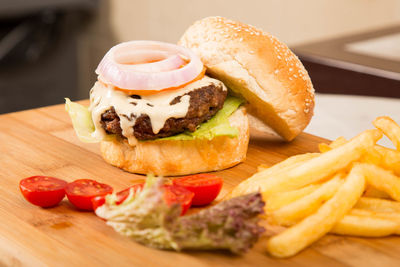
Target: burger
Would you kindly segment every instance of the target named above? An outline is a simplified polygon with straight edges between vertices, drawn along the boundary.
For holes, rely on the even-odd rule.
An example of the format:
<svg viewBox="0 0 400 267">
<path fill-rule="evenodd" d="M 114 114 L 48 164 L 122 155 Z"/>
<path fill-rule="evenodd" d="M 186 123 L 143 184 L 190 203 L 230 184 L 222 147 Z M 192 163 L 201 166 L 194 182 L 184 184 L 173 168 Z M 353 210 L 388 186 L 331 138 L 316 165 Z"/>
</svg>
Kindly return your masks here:
<svg viewBox="0 0 400 267">
<path fill-rule="evenodd" d="M 285 45 L 272 36 L 252 26 L 219 17 L 209 17 L 196 22 L 189 27 L 176 45 L 152 41 L 132 41 L 113 46 L 97 67 L 98 80 L 90 91 L 90 107 L 86 108 L 67 99 L 66 106 L 78 136 L 84 142 L 100 142 L 100 151 L 106 162 L 130 172 L 144 174 L 150 173 L 168 176 L 182 175 L 220 170 L 233 166 L 245 160 L 249 141 L 249 124 L 260 129 L 268 126 L 287 141 L 294 139 L 308 124 L 313 114 L 314 100 L 313 86 L 307 73 L 300 61 Z"/>
</svg>

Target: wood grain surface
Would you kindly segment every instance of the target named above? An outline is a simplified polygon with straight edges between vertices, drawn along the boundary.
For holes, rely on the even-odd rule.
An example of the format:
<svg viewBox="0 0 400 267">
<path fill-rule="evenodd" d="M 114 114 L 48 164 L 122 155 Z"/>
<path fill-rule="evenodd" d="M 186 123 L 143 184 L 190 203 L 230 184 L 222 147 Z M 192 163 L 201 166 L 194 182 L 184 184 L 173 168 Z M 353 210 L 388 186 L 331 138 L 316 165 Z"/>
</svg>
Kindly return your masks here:
<svg viewBox="0 0 400 267">
<path fill-rule="evenodd" d="M 41 209 L 26 202 L 18 189 L 18 183 L 22 178 L 34 175 L 44 175 L 55 176 L 70 181 L 80 178 L 91 178 L 111 185 L 116 190 L 121 190 L 135 182 L 144 180 L 143 176 L 127 173 L 105 163 L 99 154 L 98 145 L 81 143 L 76 137 L 62 104 L 38 109 L 8 114 L 0 116 L 0 242 L 0 265 L 13 266 L 188 266 L 337 266 L 400 266 L 400 239 L 396 237 L 373 239 L 365 239 L 328 235 L 298 255 L 289 259 L 281 260 L 275 259 L 267 255 L 265 248 L 267 237 L 263 237 L 250 252 L 242 256 L 237 256 L 223 252 L 182 252 L 162 251 L 144 247 L 117 233 L 91 212 L 81 212 L 74 209 L 65 198 L 57 208 Z M 261 136 L 252 136 L 246 161 L 240 165 L 217 173 L 226 180 L 221 197 L 240 181 L 254 173 L 258 164 L 273 164 L 295 154 L 317 151 L 317 143 L 325 140 L 308 134 L 303 134 L 290 143 L 270 140 Z"/>
</svg>

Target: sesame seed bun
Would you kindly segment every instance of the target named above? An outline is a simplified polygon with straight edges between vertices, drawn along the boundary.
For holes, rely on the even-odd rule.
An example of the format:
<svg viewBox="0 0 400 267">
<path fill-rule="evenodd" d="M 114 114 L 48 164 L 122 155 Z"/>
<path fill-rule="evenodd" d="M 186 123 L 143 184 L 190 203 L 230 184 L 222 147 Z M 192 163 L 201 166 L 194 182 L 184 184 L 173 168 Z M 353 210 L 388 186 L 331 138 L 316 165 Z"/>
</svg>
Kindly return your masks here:
<svg viewBox="0 0 400 267">
<path fill-rule="evenodd" d="M 249 25 L 220 17 L 209 17 L 198 21 L 188 28 L 180 40 L 178 44 L 192 49 L 202 60 L 206 67 L 209 74 L 225 83 L 234 93 L 242 96 L 249 102 L 246 106 L 252 123 L 251 115 L 255 117 L 270 127 L 286 140 L 290 141 L 303 131 L 310 121 L 313 114 L 314 102 L 314 90 L 309 75 L 300 61 L 287 46 L 271 35 L 259 29 Z"/>
</svg>

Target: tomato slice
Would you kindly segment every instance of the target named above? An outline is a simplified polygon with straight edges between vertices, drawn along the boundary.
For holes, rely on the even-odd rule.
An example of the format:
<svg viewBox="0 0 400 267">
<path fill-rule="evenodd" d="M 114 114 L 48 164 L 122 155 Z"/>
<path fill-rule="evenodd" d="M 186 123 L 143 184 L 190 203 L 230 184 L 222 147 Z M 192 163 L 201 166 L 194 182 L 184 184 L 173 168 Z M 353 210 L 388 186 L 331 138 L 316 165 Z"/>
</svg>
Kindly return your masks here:
<svg viewBox="0 0 400 267">
<path fill-rule="evenodd" d="M 112 187 L 106 184 L 100 183 L 94 180 L 88 179 L 80 179 L 68 184 L 65 188 L 65 192 L 70 202 L 77 208 L 83 210 L 93 210 L 92 199 L 97 196 L 104 196 L 113 192 Z"/>
<path fill-rule="evenodd" d="M 194 193 L 188 190 L 183 187 L 175 185 L 164 185 L 163 187 L 165 191 L 164 192 L 164 198 L 167 204 L 170 205 L 177 203 L 181 205 L 181 215 L 184 215 L 190 207 L 192 203 L 192 201 L 194 197 Z"/>
<path fill-rule="evenodd" d="M 176 185 L 181 186 L 194 193 L 194 196 L 192 202 L 192 206 L 199 206 L 206 205 L 210 203 L 217 197 L 221 190 L 223 183 L 223 179 L 215 175 L 211 174 L 198 174 L 196 175 L 192 175 L 181 178 L 177 178 L 173 180 L 173 184 Z"/>
<path fill-rule="evenodd" d="M 54 177 L 44 176 L 33 176 L 21 180 L 19 186 L 21 192 L 26 200 L 33 204 L 44 208 L 56 206 L 64 197 L 65 195 L 64 189 L 68 182 Z"/>
</svg>

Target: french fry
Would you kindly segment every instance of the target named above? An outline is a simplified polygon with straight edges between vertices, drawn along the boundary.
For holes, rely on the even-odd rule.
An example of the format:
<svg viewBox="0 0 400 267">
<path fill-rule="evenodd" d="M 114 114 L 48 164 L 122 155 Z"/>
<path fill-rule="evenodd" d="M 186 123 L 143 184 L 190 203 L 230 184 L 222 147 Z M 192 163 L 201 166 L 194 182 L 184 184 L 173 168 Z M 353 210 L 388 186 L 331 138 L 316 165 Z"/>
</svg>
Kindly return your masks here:
<svg viewBox="0 0 400 267">
<path fill-rule="evenodd" d="M 346 178 L 344 183 L 340 187 L 333 197 L 323 204 L 317 211 L 317 212 L 306 218 L 299 223 L 287 229 L 281 233 L 269 239 L 267 245 L 267 249 L 272 256 L 279 257 L 288 257 L 296 254 L 301 250 L 320 238 L 331 230 L 338 221 L 342 219 L 347 212 L 351 209 L 360 197 L 365 187 L 364 169 L 356 163 Z M 344 145 L 338 149 L 342 148 L 347 145 Z"/>
<path fill-rule="evenodd" d="M 318 184 L 312 184 L 305 187 L 295 190 L 284 192 L 277 193 L 272 195 L 267 198 L 266 196 L 262 198 L 266 200 L 266 213 L 268 213 L 278 209 L 291 203 L 311 193 L 317 189 L 322 185 Z"/>
<path fill-rule="evenodd" d="M 377 217 L 368 216 L 352 215 L 346 215 L 332 228 L 330 232 L 335 234 L 366 237 L 379 237 L 388 236 L 394 234 L 398 234 L 399 230 L 399 224 L 396 222 L 390 220 Z"/>
<path fill-rule="evenodd" d="M 371 147 L 367 149 L 366 153 L 362 156 L 361 161 L 368 163 L 377 164 L 379 164 L 382 158 L 382 155 L 375 149 L 376 145 L 373 147 Z M 319 149 L 321 153 L 323 153 L 343 145 L 348 142 L 344 137 L 339 137 L 328 145 L 324 143 L 320 143 L 319 145 Z"/>
<path fill-rule="evenodd" d="M 396 201 L 400 201 L 400 177 L 395 176 L 393 173 L 380 167 L 370 164 L 363 163 L 361 164 L 366 171 L 366 175 L 365 177 L 368 185 L 370 185 L 379 190 L 383 191 Z"/>
<path fill-rule="evenodd" d="M 355 209 L 359 209 L 371 211 L 376 212 L 383 212 L 381 213 L 388 212 L 395 212 L 400 213 L 400 202 L 376 198 L 362 197 L 358 200 L 358 201 L 354 207 Z"/>
<path fill-rule="evenodd" d="M 302 154 L 290 157 L 283 161 L 259 172 L 255 174 L 249 178 L 243 181 L 232 190 L 225 198 L 231 198 L 260 190 L 260 186 L 263 182 L 271 177 L 273 177 L 279 173 L 286 172 L 302 164 L 306 161 L 316 157 L 321 154 L 317 153 L 305 153 L 307 154 Z"/>
<path fill-rule="evenodd" d="M 319 149 L 321 153 L 323 153 L 335 148 L 339 147 L 339 146 L 343 145 L 348 142 L 344 137 L 338 137 L 337 139 L 333 141 L 328 145 L 323 143 L 319 144 Z"/>
<path fill-rule="evenodd" d="M 368 148 L 365 154 L 362 156 L 361 161 L 373 164 L 378 165 L 386 169 L 389 169 L 393 171 L 398 175 L 400 175 L 400 151 L 398 151 L 378 145 L 376 145 L 372 148 Z M 330 144 L 328 145 L 323 143 L 319 144 L 319 149 L 321 153 L 323 153 L 340 146 L 348 142 L 343 137 L 339 137 Z"/>
<path fill-rule="evenodd" d="M 342 170 L 361 157 L 368 147 L 372 147 L 379 138 L 381 138 L 382 134 L 379 130 L 367 130 L 354 138 L 344 145 L 322 154 L 317 157 L 313 158 L 285 171 L 278 172 L 264 180 L 260 179 L 263 175 L 258 173 L 248 179 L 249 181 L 253 180 L 257 177 L 257 183 L 252 185 L 251 190 L 241 188 L 241 185 L 234 189 L 242 193 L 248 193 L 256 191 L 257 188 L 267 197 L 274 193 L 296 189 L 317 182 Z"/>
<path fill-rule="evenodd" d="M 395 222 L 400 226 L 400 214 L 396 212 L 376 212 L 368 210 L 358 209 L 354 208 L 347 214 L 351 215 L 362 216 L 378 218 L 389 220 Z"/>
<path fill-rule="evenodd" d="M 267 243 L 267 249 L 271 255 L 278 257 L 288 257 L 294 255 L 324 235 L 329 232 L 341 235 L 348 235 L 366 237 L 376 237 L 392 235 L 400 235 L 400 126 L 388 117 L 379 117 L 373 123 L 377 129 L 365 131 L 350 140 L 340 137 L 329 144 L 319 143 L 319 153 L 294 156 L 272 167 L 260 165 L 256 174 L 239 184 L 232 192 L 231 197 L 260 190 L 266 203 L 265 210 L 265 217 L 271 226 L 281 227 L 285 226 L 290 228 L 277 232 Z M 387 135 L 398 150 L 387 148 L 376 144 L 383 134 Z M 361 195 L 365 189 L 365 196 Z M 348 173 L 345 179 L 341 178 Z"/>
<path fill-rule="evenodd" d="M 398 151 L 388 148 L 377 145 L 376 145 L 372 148 L 367 149 L 367 151 L 362 157 L 360 161 L 380 166 L 385 169 L 387 169 L 393 171 L 396 175 L 400 175 L 400 151 Z"/>
<path fill-rule="evenodd" d="M 400 126 L 394 121 L 389 117 L 385 116 L 384 116 L 376 118 L 373 122 L 373 125 L 377 128 L 381 130 L 392 142 L 396 148 L 400 151 Z"/>
<path fill-rule="evenodd" d="M 375 147 L 375 151 L 380 154 L 381 158 L 380 162 L 380 166 L 381 166 L 386 169 L 392 170 L 395 174 L 400 176 L 400 151 L 393 150 L 391 149 L 376 145 Z"/>
<path fill-rule="evenodd" d="M 332 179 L 326 182 L 313 192 L 308 195 L 293 202 L 288 205 L 281 208 L 273 212 L 267 213 L 268 219 L 270 223 L 285 226 L 289 226 L 293 225 L 316 211 L 324 202 L 332 197 L 343 183 L 343 179 L 344 175 L 339 173 Z"/>
<path fill-rule="evenodd" d="M 335 148 L 339 147 L 347 143 L 349 141 L 347 140 L 342 136 L 340 137 L 339 137 L 333 141 L 331 142 L 330 146 L 332 149 Z"/>
<path fill-rule="evenodd" d="M 320 143 L 318 146 L 320 153 L 324 153 L 331 150 L 332 149 L 329 145 L 324 143 Z"/>
<path fill-rule="evenodd" d="M 381 153 L 379 153 L 376 149 L 377 145 L 374 145 L 376 146 L 367 149 L 365 154 L 361 157 L 360 161 L 363 162 L 376 165 L 381 165 L 382 157 Z"/>
<path fill-rule="evenodd" d="M 377 189 L 371 186 L 367 186 L 367 187 L 364 194 L 365 197 L 375 198 L 390 199 L 390 196 L 385 192 Z"/>
<path fill-rule="evenodd" d="M 400 160 L 400 152 L 395 151 L 378 145 L 376 145 L 372 148 L 368 148 L 365 154 L 361 160 L 365 162 L 379 165 L 381 160 L 389 157 L 389 158 L 393 159 L 391 164 L 385 164 L 390 166 L 383 166 L 389 168 L 390 168 L 399 166 Z M 339 137 L 328 145 L 324 143 L 319 143 L 319 149 L 321 153 L 326 152 L 330 150 L 338 147 L 348 142 L 344 137 Z M 400 172 L 400 167 L 398 167 L 398 168 Z"/>
</svg>

